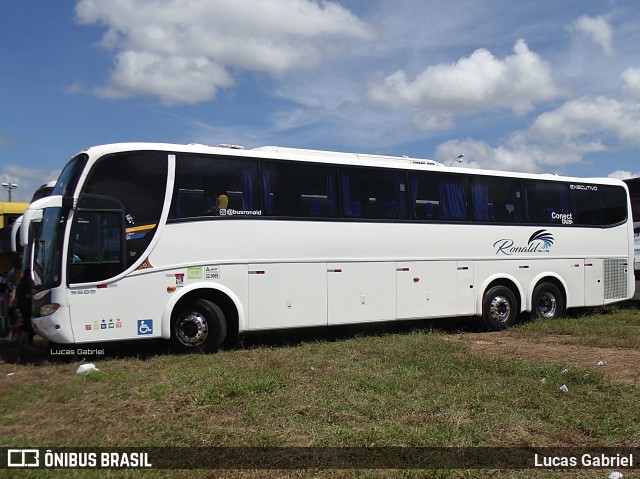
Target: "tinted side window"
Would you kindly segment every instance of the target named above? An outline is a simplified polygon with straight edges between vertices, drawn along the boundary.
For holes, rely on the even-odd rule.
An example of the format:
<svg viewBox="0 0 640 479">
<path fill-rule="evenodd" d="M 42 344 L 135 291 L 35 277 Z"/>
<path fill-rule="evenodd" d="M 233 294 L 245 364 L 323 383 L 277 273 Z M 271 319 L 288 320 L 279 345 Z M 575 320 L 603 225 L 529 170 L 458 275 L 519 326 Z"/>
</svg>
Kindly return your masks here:
<svg viewBox="0 0 640 479">
<path fill-rule="evenodd" d="M 406 191 L 406 174 L 401 171 L 361 168 L 341 168 L 341 177 L 343 213 L 345 217 L 354 218 L 383 219 L 401 219 L 408 218 Z"/>
<path fill-rule="evenodd" d="M 245 216 L 260 213 L 259 185 L 258 180 L 258 165 L 256 161 L 239 158 L 195 155 L 177 156 L 176 163 L 176 178 L 169 218 L 190 218 L 206 216 L 235 216 L 226 214 L 236 212 L 240 215 Z"/>
<path fill-rule="evenodd" d="M 427 220 L 446 220 L 463 221 L 469 219 L 466 188 L 466 178 L 436 173 L 425 172 L 423 173 L 412 173 L 410 177 L 411 205 L 412 213 L 416 219 Z"/>
<path fill-rule="evenodd" d="M 263 201 L 265 214 L 276 216 L 309 217 L 336 217 L 338 213 L 338 195 L 337 168 L 332 166 L 309 164 L 263 162 L 262 166 L 263 188 Z"/>
<path fill-rule="evenodd" d="M 602 211 L 599 192 L 588 188 L 582 188 L 581 185 L 574 185 L 571 194 L 571 203 L 575 211 L 574 224 L 585 226 L 597 226 L 602 225 Z"/>
<path fill-rule="evenodd" d="M 621 187 L 613 186 L 599 186 L 598 193 L 599 191 L 602 207 L 603 223 L 606 225 L 612 225 L 620 223 L 627 219 L 627 198 L 625 190 Z"/>
<path fill-rule="evenodd" d="M 98 195 L 117 199 L 123 206 L 126 220 L 126 237 L 127 251 L 126 256 L 127 266 L 132 265 L 144 251 L 151 242 L 161 215 L 165 194 L 168 164 L 166 152 L 142 152 L 138 151 L 109 155 L 99 160 L 91 171 L 83 189 L 83 194 Z"/>
<path fill-rule="evenodd" d="M 529 181 L 525 183 L 525 191 L 524 196 L 526 212 L 526 221 L 532 223 L 555 224 L 573 224 L 575 220 L 575 209 L 572 203 L 570 193 L 571 191 L 568 184 L 542 181 Z"/>
<path fill-rule="evenodd" d="M 123 221 L 122 212 L 118 210 L 119 204 L 113 202 L 117 208 L 113 211 L 106 209 L 85 210 L 81 206 L 89 206 L 80 204 L 74 215 L 74 224 L 72 232 L 72 236 L 69 271 L 69 283 L 80 283 L 104 280 L 117 275 L 123 271 Z M 84 201 L 80 203 L 88 203 Z"/>
<path fill-rule="evenodd" d="M 517 222 L 522 221 L 521 200 L 521 181 L 507 178 L 481 177 L 472 177 L 470 187 L 472 203 L 472 217 L 474 221 L 485 222 Z"/>
<path fill-rule="evenodd" d="M 620 187 L 601 185 L 596 186 L 591 185 L 560 183 L 541 181 L 530 181 L 526 183 L 524 198 L 527 214 L 526 218 L 528 222 L 567 225 L 596 226 L 608 226 L 620 223 L 627 219 L 627 203 L 625 190 Z"/>
</svg>

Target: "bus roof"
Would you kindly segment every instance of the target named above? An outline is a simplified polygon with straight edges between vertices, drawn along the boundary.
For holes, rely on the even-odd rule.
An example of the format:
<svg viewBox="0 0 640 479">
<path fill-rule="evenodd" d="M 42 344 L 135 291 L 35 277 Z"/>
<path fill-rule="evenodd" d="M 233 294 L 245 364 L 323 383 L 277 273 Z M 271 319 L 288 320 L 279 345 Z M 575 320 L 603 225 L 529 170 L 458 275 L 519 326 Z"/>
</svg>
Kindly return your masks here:
<svg viewBox="0 0 640 479">
<path fill-rule="evenodd" d="M 140 150 L 149 151 L 164 151 L 180 153 L 212 154 L 250 158 L 292 161 L 305 161 L 317 163 L 328 163 L 340 165 L 381 167 L 420 170 L 442 171 L 443 168 L 450 171 L 464 174 L 485 175 L 521 178 L 546 178 L 557 181 L 591 181 L 603 184 L 617 185 L 624 184 L 623 180 L 602 177 L 590 178 L 563 176 L 547 173 L 528 173 L 481 169 L 477 168 L 448 166 L 433 160 L 403 156 L 390 156 L 293 148 L 273 146 L 264 146 L 246 150 L 242 146 L 224 144 L 216 146 L 210 146 L 199 144 L 184 144 L 134 142 L 130 143 L 118 143 L 99 145 L 87 148 L 82 152 L 87 154 L 94 160 L 108 154 L 120 152 Z"/>
<path fill-rule="evenodd" d="M 50 196 L 55 186 L 57 180 L 53 180 L 41 185 L 34 193 L 32 197 L 31 202 L 33 202 L 43 197 Z"/>
</svg>

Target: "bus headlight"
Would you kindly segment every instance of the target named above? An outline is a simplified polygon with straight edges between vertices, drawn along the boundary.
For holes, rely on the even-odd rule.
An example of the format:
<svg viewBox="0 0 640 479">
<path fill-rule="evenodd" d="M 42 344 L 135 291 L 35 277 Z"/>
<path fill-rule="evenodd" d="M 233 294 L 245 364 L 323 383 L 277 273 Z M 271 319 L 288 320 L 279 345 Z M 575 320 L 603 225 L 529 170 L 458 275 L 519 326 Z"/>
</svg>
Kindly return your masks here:
<svg viewBox="0 0 640 479">
<path fill-rule="evenodd" d="M 41 317 L 50 315 L 57 311 L 60 307 L 61 306 L 57 303 L 50 303 L 52 304 L 48 304 L 41 306 L 39 311 Z"/>
</svg>

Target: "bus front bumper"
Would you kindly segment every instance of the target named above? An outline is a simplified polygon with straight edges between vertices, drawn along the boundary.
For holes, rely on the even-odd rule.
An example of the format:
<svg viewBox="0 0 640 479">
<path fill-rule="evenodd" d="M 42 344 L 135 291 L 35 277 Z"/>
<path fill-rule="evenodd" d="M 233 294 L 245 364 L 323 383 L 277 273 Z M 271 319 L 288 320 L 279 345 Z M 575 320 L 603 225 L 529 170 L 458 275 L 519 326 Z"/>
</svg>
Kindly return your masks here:
<svg viewBox="0 0 640 479">
<path fill-rule="evenodd" d="M 56 343 L 67 344 L 75 342 L 70 320 L 68 307 L 61 307 L 51 315 L 40 317 L 33 317 L 32 322 L 34 330 L 36 333 L 44 338 Z"/>
</svg>

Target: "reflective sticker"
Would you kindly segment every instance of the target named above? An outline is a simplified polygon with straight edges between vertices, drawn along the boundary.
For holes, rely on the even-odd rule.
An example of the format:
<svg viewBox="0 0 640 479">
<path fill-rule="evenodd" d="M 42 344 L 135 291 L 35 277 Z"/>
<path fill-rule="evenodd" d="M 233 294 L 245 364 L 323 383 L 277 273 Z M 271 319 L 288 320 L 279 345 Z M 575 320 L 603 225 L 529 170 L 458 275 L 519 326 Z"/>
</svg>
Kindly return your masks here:
<svg viewBox="0 0 640 479">
<path fill-rule="evenodd" d="M 220 270 L 219 266 L 205 266 L 204 269 L 205 279 L 208 280 L 219 280 L 220 278 Z"/>
<path fill-rule="evenodd" d="M 130 240 L 143 238 L 147 233 L 156 227 L 156 224 L 150 224 L 148 225 L 136 226 L 125 229 L 126 241 Z"/>
<path fill-rule="evenodd" d="M 196 267 L 191 267 L 187 268 L 187 278 L 190 279 L 202 279 L 203 277 L 203 269 L 200 265 Z"/>
<path fill-rule="evenodd" d="M 135 269 L 137 270 L 141 270 L 153 268 L 153 267 L 148 258 L 147 258 Z"/>
</svg>

